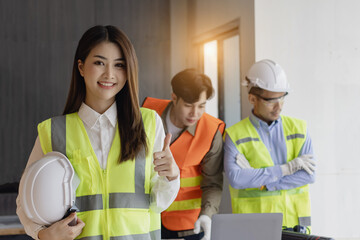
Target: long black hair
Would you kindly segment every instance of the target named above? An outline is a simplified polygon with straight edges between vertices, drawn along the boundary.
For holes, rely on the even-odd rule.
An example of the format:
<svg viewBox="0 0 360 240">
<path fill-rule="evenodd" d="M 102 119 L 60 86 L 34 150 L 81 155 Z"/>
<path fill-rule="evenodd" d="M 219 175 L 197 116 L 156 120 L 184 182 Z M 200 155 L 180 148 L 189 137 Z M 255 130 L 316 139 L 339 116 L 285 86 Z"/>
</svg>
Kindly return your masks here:
<svg viewBox="0 0 360 240">
<path fill-rule="evenodd" d="M 84 62 L 91 50 L 99 44 L 105 41 L 116 44 L 120 49 L 126 61 L 126 68 L 127 80 L 123 88 L 115 97 L 117 106 L 118 124 L 119 131 L 121 142 L 121 153 L 119 158 L 119 162 L 134 159 L 137 153 L 144 147 L 146 153 L 148 149 L 146 133 L 143 126 L 138 97 L 138 63 L 134 47 L 126 35 L 120 30 L 113 26 L 102 26 L 98 25 L 91 28 L 86 31 L 81 38 L 78 44 L 74 59 L 71 83 L 63 115 L 67 114 L 77 112 L 82 104 L 85 100 L 86 92 L 85 82 L 78 69 L 78 60 Z"/>
</svg>

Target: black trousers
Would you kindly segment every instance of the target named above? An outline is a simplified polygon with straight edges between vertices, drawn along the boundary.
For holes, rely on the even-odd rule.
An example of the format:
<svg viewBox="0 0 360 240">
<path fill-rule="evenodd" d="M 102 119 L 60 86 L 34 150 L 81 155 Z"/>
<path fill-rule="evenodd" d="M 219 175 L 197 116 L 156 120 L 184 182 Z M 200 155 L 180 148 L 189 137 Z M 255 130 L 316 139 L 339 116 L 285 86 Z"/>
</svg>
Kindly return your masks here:
<svg viewBox="0 0 360 240">
<path fill-rule="evenodd" d="M 161 228 L 161 238 L 164 239 L 176 239 L 195 240 L 199 240 L 204 237 L 204 232 L 200 232 L 199 234 L 194 234 L 192 229 L 188 230 L 180 231 L 173 231 L 169 230 L 162 225 Z"/>
</svg>

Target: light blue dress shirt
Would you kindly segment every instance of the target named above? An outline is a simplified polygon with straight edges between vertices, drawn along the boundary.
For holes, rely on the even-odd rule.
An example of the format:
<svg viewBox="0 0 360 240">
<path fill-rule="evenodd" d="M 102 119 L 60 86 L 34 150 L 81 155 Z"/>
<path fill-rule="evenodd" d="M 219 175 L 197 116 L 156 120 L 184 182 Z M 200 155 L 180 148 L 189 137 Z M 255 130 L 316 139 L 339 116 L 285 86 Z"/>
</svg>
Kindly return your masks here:
<svg viewBox="0 0 360 240">
<path fill-rule="evenodd" d="M 236 162 L 236 156 L 239 152 L 238 150 L 228 135 L 225 136 L 224 153 L 224 165 L 225 173 L 232 187 L 237 189 L 254 188 L 259 188 L 264 185 L 267 187 L 268 191 L 273 191 L 277 190 L 290 189 L 302 186 L 311 183 L 315 182 L 315 172 L 313 175 L 309 175 L 306 171 L 302 170 L 298 171 L 294 174 L 282 177 L 281 165 L 287 163 L 287 154 L 286 145 L 283 132 L 282 122 L 281 118 L 273 122 L 269 125 L 251 113 L 250 118 L 249 116 L 251 122 L 256 129 L 262 141 L 268 150 L 274 163 L 275 166 L 257 169 L 243 169 L 238 166 Z M 299 156 L 307 154 L 313 154 L 312 142 L 308 132 L 307 131 L 305 142 L 299 154 Z"/>
</svg>

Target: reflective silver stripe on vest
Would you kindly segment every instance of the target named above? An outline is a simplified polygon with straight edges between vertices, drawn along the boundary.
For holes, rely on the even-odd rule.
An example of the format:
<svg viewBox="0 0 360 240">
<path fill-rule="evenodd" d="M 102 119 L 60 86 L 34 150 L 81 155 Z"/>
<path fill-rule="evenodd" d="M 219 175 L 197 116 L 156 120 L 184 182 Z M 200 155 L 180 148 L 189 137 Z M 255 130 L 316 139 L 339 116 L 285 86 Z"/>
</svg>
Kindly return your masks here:
<svg viewBox="0 0 360 240">
<path fill-rule="evenodd" d="M 160 240 L 161 238 L 161 230 L 154 230 L 156 231 L 152 231 L 150 232 L 151 240 Z"/>
<path fill-rule="evenodd" d="M 255 198 L 267 196 L 278 196 L 282 195 L 281 190 L 273 191 L 267 191 L 255 189 L 250 189 L 252 190 L 239 190 L 238 193 L 237 197 L 240 198 Z M 305 188 L 293 188 L 295 189 L 283 190 L 284 194 L 291 195 L 300 194 L 306 191 Z"/>
<path fill-rule="evenodd" d="M 110 240 L 151 240 L 151 238 L 149 234 L 148 233 L 146 234 L 137 234 L 122 236 L 110 237 Z M 159 238 L 158 238 L 159 240 L 161 239 Z"/>
<path fill-rule="evenodd" d="M 297 138 L 305 138 L 305 135 L 303 134 L 291 134 L 293 135 L 288 135 L 287 138 L 287 140 L 289 140 Z"/>
<path fill-rule="evenodd" d="M 124 236 L 110 237 L 110 240 L 150 240 L 160 240 L 161 238 L 161 232 L 160 230 L 157 230 L 153 231 L 148 234 L 137 234 Z M 101 240 L 104 238 L 100 235 L 98 236 L 91 236 L 78 239 L 80 240 Z"/>
<path fill-rule="evenodd" d="M 145 194 L 145 169 L 146 159 L 145 150 L 146 149 L 142 148 L 135 158 L 135 193 L 138 194 Z"/>
<path fill-rule="evenodd" d="M 240 198 L 256 198 L 268 196 L 279 196 L 281 195 L 281 191 L 271 191 L 253 190 L 240 190 L 242 191 L 238 191 L 238 193 L 237 197 Z"/>
<path fill-rule="evenodd" d="M 243 138 L 236 141 L 236 144 L 239 145 L 239 144 L 248 142 L 253 141 L 259 141 L 259 138 L 255 138 L 247 137 L 248 138 Z"/>
<path fill-rule="evenodd" d="M 55 151 L 61 152 L 62 154 L 66 155 L 66 116 L 59 116 L 51 119 L 51 138 L 52 150 Z"/>
<path fill-rule="evenodd" d="M 150 202 L 150 195 L 145 193 L 145 168 L 146 162 L 145 155 L 145 151 L 143 148 L 137 155 L 135 159 L 135 193 L 109 193 L 109 208 L 149 208 Z"/>
<path fill-rule="evenodd" d="M 101 193 L 96 195 L 92 195 L 82 196 L 76 197 L 75 206 L 81 211 L 79 212 L 87 211 L 103 209 L 103 202 Z"/>
<path fill-rule="evenodd" d="M 157 230 L 153 231 L 148 234 L 138 234 L 128 235 L 124 236 L 110 237 L 110 240 L 160 240 L 161 238 L 161 232 L 160 230 Z"/>
<path fill-rule="evenodd" d="M 308 217 L 299 217 L 299 225 L 304 226 L 311 226 L 311 218 L 310 216 Z"/>
<path fill-rule="evenodd" d="M 109 208 L 141 208 L 148 209 L 150 204 L 150 196 L 149 194 L 139 193 L 110 193 L 109 196 Z"/>
<path fill-rule="evenodd" d="M 97 235 L 99 236 L 91 236 L 78 239 L 79 240 L 103 240 L 103 239 L 102 235 Z"/>
</svg>

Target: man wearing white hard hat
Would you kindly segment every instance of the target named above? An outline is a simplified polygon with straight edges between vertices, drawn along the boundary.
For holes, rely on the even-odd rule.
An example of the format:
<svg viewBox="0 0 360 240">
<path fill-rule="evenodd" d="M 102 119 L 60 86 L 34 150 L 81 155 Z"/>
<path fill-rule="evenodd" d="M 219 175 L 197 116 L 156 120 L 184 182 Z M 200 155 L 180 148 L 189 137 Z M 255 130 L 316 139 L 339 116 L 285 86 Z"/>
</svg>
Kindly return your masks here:
<svg viewBox="0 0 360 240">
<path fill-rule="evenodd" d="M 224 166 L 226 175 L 229 179 L 233 213 L 266 213 L 279 212 L 283 213 L 283 226 L 290 228 L 299 225 L 309 229 L 311 225 L 311 216 L 309 192 L 308 184 L 315 182 L 315 164 L 312 143 L 305 121 L 291 117 L 280 115 L 286 96 L 290 90 L 286 75 L 280 65 L 270 60 L 262 60 L 252 65 L 246 76 L 244 83 L 248 88 L 248 100 L 254 106 L 249 117 L 226 129 L 225 133 L 224 158 Z"/>
</svg>

